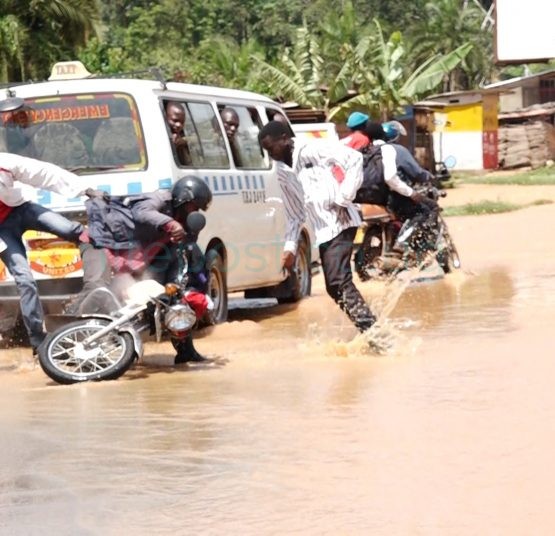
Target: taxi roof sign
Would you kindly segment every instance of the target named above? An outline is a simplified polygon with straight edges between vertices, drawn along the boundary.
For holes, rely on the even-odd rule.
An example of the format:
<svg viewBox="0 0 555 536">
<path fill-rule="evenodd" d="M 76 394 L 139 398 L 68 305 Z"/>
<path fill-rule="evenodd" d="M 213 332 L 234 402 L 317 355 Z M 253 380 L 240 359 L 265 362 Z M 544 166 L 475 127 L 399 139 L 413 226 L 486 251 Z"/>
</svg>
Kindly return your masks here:
<svg viewBox="0 0 555 536">
<path fill-rule="evenodd" d="M 53 65 L 50 77 L 49 76 L 48 81 L 59 80 L 81 79 L 93 76 L 80 61 L 66 61 L 64 62 L 59 62 Z"/>
</svg>

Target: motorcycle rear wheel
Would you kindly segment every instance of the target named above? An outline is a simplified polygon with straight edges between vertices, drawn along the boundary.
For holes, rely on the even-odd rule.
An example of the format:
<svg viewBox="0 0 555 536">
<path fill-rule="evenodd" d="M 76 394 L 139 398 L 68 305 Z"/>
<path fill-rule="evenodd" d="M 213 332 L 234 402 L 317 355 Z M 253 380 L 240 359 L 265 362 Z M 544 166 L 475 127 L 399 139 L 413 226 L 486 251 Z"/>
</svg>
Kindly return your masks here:
<svg viewBox="0 0 555 536">
<path fill-rule="evenodd" d="M 382 254 L 384 250 L 382 231 L 379 226 L 369 226 L 365 232 L 363 240 L 354 256 L 355 270 L 361 281 L 366 281 L 370 279 L 369 270 L 377 267 L 376 262 Z"/>
<path fill-rule="evenodd" d="M 128 332 L 111 332 L 100 338 L 89 348 L 83 347 L 82 341 L 110 323 L 108 319 L 89 318 L 70 323 L 48 335 L 44 342 L 38 349 L 39 362 L 42 369 L 51 379 L 61 384 L 69 384 L 88 381 L 113 380 L 118 378 L 128 370 L 134 361 L 135 353 L 133 338 Z"/>
</svg>

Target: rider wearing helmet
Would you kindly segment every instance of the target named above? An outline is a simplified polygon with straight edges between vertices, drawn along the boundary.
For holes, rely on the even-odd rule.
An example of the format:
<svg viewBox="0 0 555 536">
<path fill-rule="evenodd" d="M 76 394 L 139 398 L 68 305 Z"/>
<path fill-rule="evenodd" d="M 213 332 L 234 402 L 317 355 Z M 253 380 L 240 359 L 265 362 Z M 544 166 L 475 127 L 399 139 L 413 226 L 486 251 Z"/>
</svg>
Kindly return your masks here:
<svg viewBox="0 0 555 536">
<path fill-rule="evenodd" d="M 202 253 L 196 244 L 197 234 L 188 229 L 186 224 L 188 215 L 199 210 L 206 211 L 212 202 L 212 193 L 204 180 L 196 176 L 188 175 L 177 180 L 171 190 L 163 189 L 134 198 L 116 199 L 95 199 L 88 203 L 89 230 L 81 249 L 83 264 L 83 290 L 71 307 L 74 311 L 87 294 L 96 288 L 107 287 L 111 284 L 113 274 L 129 274 L 135 278 L 153 279 L 162 284 L 174 281 L 179 271 L 178 245 L 184 242 L 189 262 L 189 284 L 201 293 L 205 293 L 208 280 Z M 176 363 L 191 361 L 205 360 L 194 348 L 191 335 L 177 349 Z M 212 304 L 207 296 L 204 310 L 196 310 L 198 318 Z"/>
<path fill-rule="evenodd" d="M 179 271 L 179 258 L 177 254 L 177 245 L 185 242 L 189 268 L 189 285 L 203 295 L 207 290 L 208 276 L 206 269 L 204 256 L 196 243 L 198 236 L 187 228 L 186 219 L 191 213 L 199 210 L 206 211 L 212 202 L 212 193 L 205 181 L 196 176 L 189 175 L 179 179 L 170 190 L 159 190 L 134 202 L 132 208 L 133 217 L 137 227 L 136 237 L 149 248 L 154 243 L 162 241 L 169 236 L 169 243 L 166 242 L 150 262 L 143 277 L 155 279 L 162 284 L 174 281 Z M 173 341 L 177 352 L 174 363 L 199 362 L 206 360 L 194 347 L 191 333 L 182 341 Z M 204 306 L 200 310 L 194 309 L 199 319 L 212 304 L 208 296 L 204 296 Z"/>
</svg>

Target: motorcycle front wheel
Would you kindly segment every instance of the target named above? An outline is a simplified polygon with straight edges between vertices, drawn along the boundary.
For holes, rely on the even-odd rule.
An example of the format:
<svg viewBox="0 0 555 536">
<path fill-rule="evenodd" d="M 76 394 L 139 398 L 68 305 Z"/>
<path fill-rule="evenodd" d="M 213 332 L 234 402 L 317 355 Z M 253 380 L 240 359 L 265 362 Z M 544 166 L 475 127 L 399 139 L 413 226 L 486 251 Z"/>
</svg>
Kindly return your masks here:
<svg viewBox="0 0 555 536">
<path fill-rule="evenodd" d="M 441 221 L 442 227 L 442 236 L 440 242 L 440 248 L 436 255 L 436 259 L 439 265 L 445 274 L 453 272 L 455 269 L 459 269 L 461 266 L 459 255 L 455 245 L 447 229 L 445 222 Z"/>
<path fill-rule="evenodd" d="M 97 340 L 89 346 L 84 346 L 83 341 L 110 323 L 108 319 L 89 318 L 70 323 L 48 335 L 44 342 L 38 349 L 39 362 L 43 370 L 51 379 L 61 384 L 68 384 L 88 381 L 111 380 L 118 378 L 129 369 L 133 362 L 135 355 L 133 338 L 129 333 L 112 331 Z"/>
</svg>

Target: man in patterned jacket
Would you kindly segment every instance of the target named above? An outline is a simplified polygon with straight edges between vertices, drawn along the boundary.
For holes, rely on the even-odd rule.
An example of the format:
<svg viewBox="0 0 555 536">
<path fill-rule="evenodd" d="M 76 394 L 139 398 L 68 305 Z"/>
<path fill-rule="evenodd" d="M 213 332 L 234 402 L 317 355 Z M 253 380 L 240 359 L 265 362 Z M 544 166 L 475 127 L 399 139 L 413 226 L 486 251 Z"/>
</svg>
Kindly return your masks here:
<svg viewBox="0 0 555 536">
<path fill-rule="evenodd" d="M 302 145 L 294 140 L 289 126 L 277 121 L 270 121 L 259 132 L 259 141 L 277 163 L 278 180 L 282 191 L 287 220 L 286 242 L 282 256 L 282 265 L 286 270 L 294 266 L 297 244 L 302 226 L 307 214 L 315 230 L 327 292 L 362 333 L 375 323 L 376 319 L 353 282 L 351 263 L 353 244 L 357 229 L 361 222 L 359 214 L 352 202 L 362 181 L 362 154 L 338 142 L 318 140 Z"/>
</svg>

